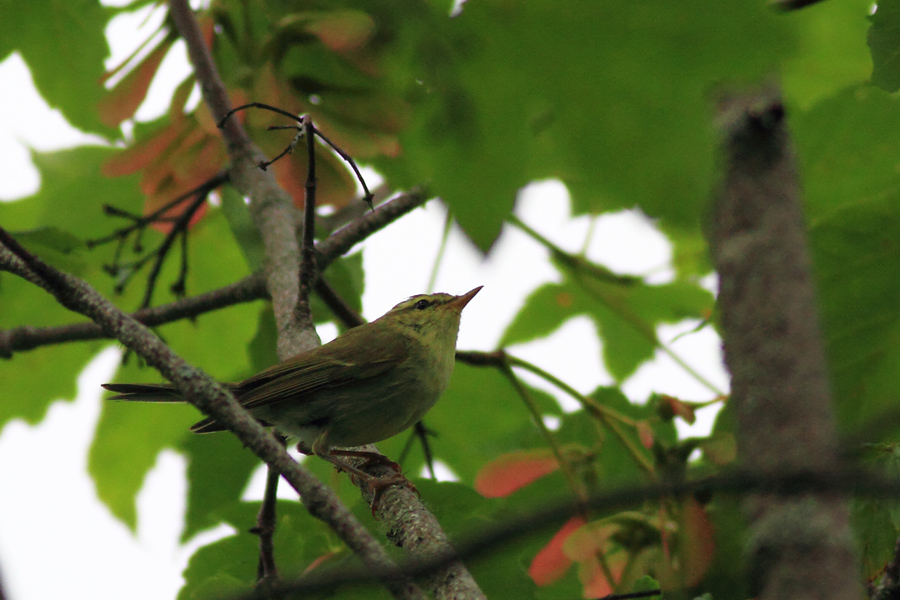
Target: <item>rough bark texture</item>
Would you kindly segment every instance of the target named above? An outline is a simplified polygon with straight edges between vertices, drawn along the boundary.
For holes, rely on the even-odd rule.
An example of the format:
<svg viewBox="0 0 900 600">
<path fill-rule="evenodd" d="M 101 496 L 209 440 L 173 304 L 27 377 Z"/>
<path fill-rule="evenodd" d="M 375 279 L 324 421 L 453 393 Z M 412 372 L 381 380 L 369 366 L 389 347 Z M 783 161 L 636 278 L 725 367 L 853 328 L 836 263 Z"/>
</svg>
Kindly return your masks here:
<svg viewBox="0 0 900 600">
<path fill-rule="evenodd" d="M 730 99 L 722 107 L 725 179 L 715 203 L 711 245 L 720 280 L 719 298 L 726 363 L 732 375 L 732 404 L 735 414 L 740 455 L 746 469 L 763 475 L 802 472 L 825 473 L 838 467 L 837 438 L 832 414 L 829 384 L 803 222 L 798 177 L 782 107 L 776 91 L 770 90 Z M 795 496 L 757 495 L 747 499 L 746 508 L 751 527 L 751 569 L 755 591 L 761 600 L 820 599 L 849 599 L 861 597 L 860 577 L 849 525 L 849 511 L 842 496 L 810 493 Z"/>
</svg>

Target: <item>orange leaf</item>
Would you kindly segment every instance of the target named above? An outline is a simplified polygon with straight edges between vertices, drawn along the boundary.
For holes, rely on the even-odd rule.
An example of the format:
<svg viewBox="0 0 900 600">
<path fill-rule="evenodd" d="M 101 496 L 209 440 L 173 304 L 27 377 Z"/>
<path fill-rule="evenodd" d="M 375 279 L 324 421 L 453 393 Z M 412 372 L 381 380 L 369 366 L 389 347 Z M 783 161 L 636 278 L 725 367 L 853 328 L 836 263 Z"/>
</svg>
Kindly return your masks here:
<svg viewBox="0 0 900 600">
<path fill-rule="evenodd" d="M 137 143 L 104 163 L 102 170 L 103 176 L 112 177 L 132 174 L 139 171 L 152 164 L 160 161 L 161 157 L 168 148 L 172 144 L 192 126 L 191 122 L 184 120 L 164 128 L 155 133 L 150 137 Z"/>
<path fill-rule="evenodd" d="M 116 127 L 125 119 L 132 117 L 145 98 L 150 85 L 161 63 L 171 46 L 174 40 L 167 38 L 152 51 L 121 80 L 98 104 L 101 122 L 111 127 Z"/>
<path fill-rule="evenodd" d="M 528 571 L 530 576 L 538 586 L 546 586 L 561 578 L 572 564 L 572 560 L 562 552 L 562 546 L 571 534 L 585 524 L 584 518 L 577 516 L 570 519 L 538 553 L 532 561 Z"/>
<path fill-rule="evenodd" d="M 542 477 L 559 469 L 559 464 L 549 449 L 539 449 L 506 454 L 501 456 L 483 467 L 476 477 L 475 484 L 475 489 L 485 497 L 491 498 L 508 496 L 517 490 Z"/>
<path fill-rule="evenodd" d="M 339 53 L 359 48 L 371 38 L 375 31 L 375 23 L 369 15 L 361 11 L 351 10 L 339 10 L 331 12 L 323 13 L 308 20 L 304 27 L 306 31 L 315 35 L 329 48 Z"/>
</svg>

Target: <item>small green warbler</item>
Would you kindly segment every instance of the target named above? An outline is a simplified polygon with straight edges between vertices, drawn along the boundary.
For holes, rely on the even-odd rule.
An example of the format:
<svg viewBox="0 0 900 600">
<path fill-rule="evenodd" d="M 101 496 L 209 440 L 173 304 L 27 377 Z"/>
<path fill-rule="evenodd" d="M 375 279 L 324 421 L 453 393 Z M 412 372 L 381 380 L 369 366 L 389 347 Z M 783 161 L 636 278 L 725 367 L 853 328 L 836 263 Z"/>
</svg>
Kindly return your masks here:
<svg viewBox="0 0 900 600">
<path fill-rule="evenodd" d="M 414 296 L 398 304 L 379 319 L 349 330 L 331 342 L 293 357 L 238 383 L 227 384 L 239 403 L 262 423 L 299 440 L 298 449 L 307 454 L 314 454 L 346 470 L 366 478 L 371 477 L 336 456 L 365 456 L 369 454 L 334 449 L 375 443 L 396 435 L 419 421 L 446 391 L 455 362 L 455 350 L 462 309 L 482 288 L 478 287 L 460 296 L 441 293 Z M 184 401 L 171 384 L 110 384 L 102 386 L 117 394 L 110 399 L 151 402 L 179 402 Z M 190 430 L 199 433 L 220 431 L 225 428 L 212 417 L 195 424 Z"/>
</svg>

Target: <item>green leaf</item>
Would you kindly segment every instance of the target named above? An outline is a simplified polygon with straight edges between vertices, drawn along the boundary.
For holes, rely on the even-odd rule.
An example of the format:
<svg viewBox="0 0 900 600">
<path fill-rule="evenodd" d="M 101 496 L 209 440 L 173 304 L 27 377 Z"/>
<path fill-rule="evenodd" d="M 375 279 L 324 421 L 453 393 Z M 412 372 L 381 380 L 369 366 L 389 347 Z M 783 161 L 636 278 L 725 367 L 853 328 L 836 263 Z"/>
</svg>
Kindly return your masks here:
<svg viewBox="0 0 900 600">
<path fill-rule="evenodd" d="M 3 395 L 10 401 L 0 402 L 0 428 L 11 419 L 21 418 L 30 423 L 36 423 L 42 419 L 51 402 L 61 398 L 74 399 L 76 391 L 76 376 L 106 343 L 97 341 L 86 343 L 48 346 L 14 354 L 12 360 L 0 360 L 0 378 L 3 388 Z M 0 273 L 0 330 L 7 330 L 22 326 L 44 327 L 82 321 L 86 320 L 60 306 L 50 294 L 35 285 L 9 273 Z"/>
<path fill-rule="evenodd" d="M 59 269 L 78 276 L 83 275 L 87 270 L 87 265 L 85 259 L 78 251 L 84 248 L 84 243 L 74 235 L 69 232 L 56 227 L 41 227 L 26 231 L 13 232 L 13 236 L 27 249 L 45 261 Z"/>
<path fill-rule="evenodd" d="M 104 92 L 101 80 L 105 71 L 103 62 L 110 52 L 103 32 L 112 12 L 92 0 L 53 1 L 43 0 L 22 4 L 11 0 L 1 0 L 0 5 L 0 19 L 7 33 L 0 41 L 0 61 L 13 51 L 18 51 L 28 65 L 38 91 L 51 107 L 59 109 L 70 123 L 79 129 L 111 136 L 119 132 L 101 124 L 96 106 Z"/>
<path fill-rule="evenodd" d="M 659 323 L 674 322 L 687 318 L 705 318 L 712 310 L 712 296 L 697 285 L 686 282 L 678 282 L 657 286 L 651 286 L 635 281 L 621 283 L 606 281 L 596 278 L 577 274 L 567 280 L 565 285 L 549 284 L 537 289 L 526 301 L 525 306 L 516 316 L 504 334 L 500 346 L 524 342 L 548 335 L 570 318 L 580 315 L 587 315 L 596 323 L 604 343 L 603 354 L 606 365 L 612 375 L 620 381 L 629 376 L 642 362 L 651 358 L 659 343 L 654 329 Z"/>
<path fill-rule="evenodd" d="M 247 350 L 250 365 L 253 373 L 257 373 L 278 363 L 276 348 L 277 338 L 277 327 L 271 305 L 265 305 L 259 310 L 258 324 L 256 333 L 248 345 Z"/>
<path fill-rule="evenodd" d="M 182 534 L 182 541 L 186 541 L 200 531 L 217 525 L 233 512 L 233 506 L 239 503 L 242 494 L 254 469 L 260 464 L 260 460 L 232 435 L 221 434 L 217 435 L 190 435 L 181 437 L 179 448 L 188 458 L 188 492 L 185 528 Z"/>
<path fill-rule="evenodd" d="M 900 188 L 900 174 L 892 157 L 900 148 L 896 137 L 890 133 L 900 126 L 900 101 L 888 94 L 871 86 L 862 85 L 848 88 L 821 102 L 809 110 L 796 113 L 793 117 L 791 124 L 803 172 L 805 201 L 808 214 L 813 226 L 822 218 L 829 216 L 835 210 L 867 200 L 873 200 Z"/>
<path fill-rule="evenodd" d="M 220 598 L 249 592 L 255 587 L 258 558 L 258 538 L 246 531 L 255 525 L 260 502 L 247 503 L 234 503 L 223 517 L 239 531 L 235 534 L 203 547 L 192 556 L 184 574 L 185 584 L 178 596 L 179 600 L 194 600 Z M 319 521 L 310 516 L 305 507 L 296 502 L 278 501 L 276 508 L 277 519 L 274 540 L 274 553 L 280 573 L 284 579 L 291 580 L 300 576 L 302 572 L 319 559 L 325 561 L 315 569 L 331 569 L 348 563 L 349 553 Z M 335 598 L 356 598 L 361 590 L 369 595 L 361 597 L 387 598 L 384 588 L 378 584 L 340 589 Z"/>
<path fill-rule="evenodd" d="M 900 41 L 900 0 L 885 0 L 877 4 L 877 10 L 870 18 L 872 23 L 868 36 L 868 43 L 871 51 L 873 64 L 871 82 L 889 92 L 897 91 L 900 87 Z"/>
<path fill-rule="evenodd" d="M 856 498 L 851 504 L 851 512 L 853 527 L 860 550 L 863 564 L 863 575 L 870 580 L 883 573 L 885 565 L 893 558 L 897 537 L 900 532 L 900 503 L 889 498 Z M 870 445 L 863 460 L 866 468 L 880 472 L 886 477 L 896 477 L 900 468 L 900 453 L 896 444 Z"/>
<path fill-rule="evenodd" d="M 896 410 L 896 375 L 900 366 L 900 305 L 895 301 L 900 295 L 900 280 L 896 277 L 900 263 L 900 194 L 895 193 L 884 198 L 846 206 L 817 221 L 810 231 L 811 243 L 817 271 L 822 317 L 839 421 L 842 426 L 849 427 L 883 420 L 885 411 Z"/>
<path fill-rule="evenodd" d="M 637 205 L 649 215 L 685 229 L 699 230 L 701 209 L 711 187 L 716 143 L 710 121 L 709 90 L 722 82 L 754 80 L 772 69 L 794 43 L 789 25 L 756 2 L 713 3 L 694 1 L 673 3 L 660 0 L 631 4 L 573 1 L 560 11 L 558 3 L 545 0 L 520 3 L 484 1 L 466 5 L 461 14 L 447 23 L 423 19 L 423 26 L 399 37 L 389 64 L 399 74 L 409 63 L 416 66 L 407 95 L 415 108 L 412 121 L 402 133 L 403 161 L 378 161 L 379 168 L 402 186 L 429 180 L 433 192 L 445 199 L 463 229 L 483 251 L 493 243 L 519 189 L 530 181 L 556 176 L 570 188 L 577 213 L 610 211 Z"/>
<path fill-rule="evenodd" d="M 793 22 L 798 41 L 795 53 L 783 64 L 781 81 L 785 96 L 791 104 L 805 108 L 847 86 L 859 84 L 868 81 L 871 73 L 872 58 L 866 43 L 866 33 L 869 26 L 868 15 L 873 4 L 868 0 L 847 0 L 840 2 L 820 2 L 794 14 L 782 17 Z"/>
<path fill-rule="evenodd" d="M 519 311 L 502 336 L 499 346 L 504 347 L 533 340 L 550 334 L 557 329 L 567 320 L 575 315 L 584 313 L 588 310 L 587 306 L 574 306 L 575 298 L 567 286 L 556 284 L 547 284 L 537 289 L 526 299 L 524 307 Z M 577 300 L 584 301 L 580 294 Z"/>
<path fill-rule="evenodd" d="M 159 452 L 165 448 L 175 448 L 184 437 L 190 435 L 188 427 L 199 418 L 198 410 L 185 405 L 165 405 L 108 401 L 103 404 L 99 423 L 88 457 L 88 470 L 95 483 L 98 497 L 110 510 L 114 516 L 134 530 L 137 524 L 135 498 L 141 487 L 146 475 L 154 465 Z M 131 364 L 121 369 L 117 377 L 130 382 L 153 380 L 157 382 L 145 368 L 141 373 L 133 358 Z"/>
<path fill-rule="evenodd" d="M 364 290 L 363 252 L 357 252 L 348 256 L 344 256 L 331 263 L 322 275 L 325 279 L 343 300 L 347 302 L 350 308 L 358 313 L 362 313 L 362 294 Z M 326 304 L 322 302 L 317 294 L 313 294 L 311 298 L 311 308 L 314 320 L 317 324 L 329 321 L 334 321 L 341 325 L 340 320 L 336 318 Z"/>
<path fill-rule="evenodd" d="M 644 575 L 635 581 L 631 590 L 633 592 L 652 591 L 660 589 L 660 583 L 648 575 Z"/>
<path fill-rule="evenodd" d="M 222 210 L 227 220 L 235 239 L 240 247 L 249 269 L 255 271 L 261 268 L 265 259 L 265 252 L 260 234 L 253 221 L 248 206 L 244 201 L 242 196 L 230 185 L 221 187 Z"/>
</svg>

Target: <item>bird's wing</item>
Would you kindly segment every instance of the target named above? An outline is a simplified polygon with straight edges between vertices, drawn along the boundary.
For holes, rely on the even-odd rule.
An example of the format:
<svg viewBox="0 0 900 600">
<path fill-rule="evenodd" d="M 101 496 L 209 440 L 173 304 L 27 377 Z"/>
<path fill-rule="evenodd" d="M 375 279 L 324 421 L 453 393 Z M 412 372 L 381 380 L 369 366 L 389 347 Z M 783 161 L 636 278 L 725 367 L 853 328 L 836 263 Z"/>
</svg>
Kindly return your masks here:
<svg viewBox="0 0 900 600">
<path fill-rule="evenodd" d="M 351 330 L 343 335 L 351 338 L 340 345 L 332 346 L 328 344 L 272 367 L 238 384 L 236 392 L 242 405 L 248 409 L 274 404 L 284 401 L 303 402 L 303 395 L 310 395 L 321 389 L 338 386 L 377 376 L 405 362 L 408 357 L 407 346 L 395 335 L 366 337 L 377 340 L 377 347 L 368 348 L 369 358 L 363 361 L 349 356 L 356 345 L 352 343 L 357 330 Z"/>
</svg>

